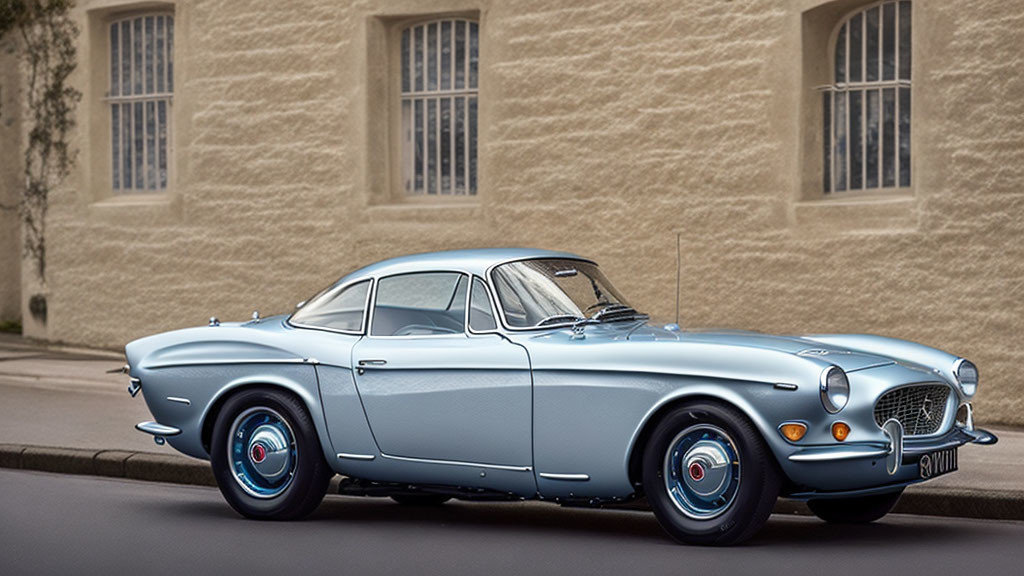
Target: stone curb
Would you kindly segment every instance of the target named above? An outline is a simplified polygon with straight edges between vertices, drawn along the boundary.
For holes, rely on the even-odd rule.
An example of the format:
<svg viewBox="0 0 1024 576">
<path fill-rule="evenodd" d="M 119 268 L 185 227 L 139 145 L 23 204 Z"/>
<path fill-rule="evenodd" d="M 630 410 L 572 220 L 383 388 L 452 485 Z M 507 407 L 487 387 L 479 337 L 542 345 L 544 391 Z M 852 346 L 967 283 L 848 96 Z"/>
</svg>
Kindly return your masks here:
<svg viewBox="0 0 1024 576">
<path fill-rule="evenodd" d="M 101 476 L 194 485 L 215 486 L 214 478 L 208 463 L 180 456 L 150 453 L 113 450 L 76 449 L 9 444 L 0 444 L 0 467 L 62 473 Z"/>
<path fill-rule="evenodd" d="M 0 444 L 0 468 L 34 470 L 67 474 L 89 475 L 203 486 L 216 486 L 209 463 L 181 456 L 114 450 L 75 449 L 11 444 Z M 1003 520 L 1024 520 L 1024 491 L 1006 490 L 923 489 L 906 491 L 892 512 L 904 514 Z M 780 499 L 774 509 L 774 514 L 809 515 L 810 511 L 804 502 Z M 609 506 L 613 508 L 640 510 L 648 510 L 645 499 L 641 499 L 626 504 Z M 336 493 L 337 478 L 334 478 L 330 493 Z"/>
</svg>

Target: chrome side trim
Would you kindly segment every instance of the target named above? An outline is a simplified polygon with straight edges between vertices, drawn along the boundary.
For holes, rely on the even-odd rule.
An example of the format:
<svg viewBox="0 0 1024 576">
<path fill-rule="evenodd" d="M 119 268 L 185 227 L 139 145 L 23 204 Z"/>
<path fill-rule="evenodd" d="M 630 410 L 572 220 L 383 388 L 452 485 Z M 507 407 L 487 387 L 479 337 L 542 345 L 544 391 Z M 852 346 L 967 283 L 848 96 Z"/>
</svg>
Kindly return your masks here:
<svg viewBox="0 0 1024 576">
<path fill-rule="evenodd" d="M 342 453 L 337 453 L 337 459 L 348 459 L 366 461 L 374 460 L 376 455 L 370 454 Z"/>
<path fill-rule="evenodd" d="M 220 359 L 198 360 L 188 360 L 143 366 L 147 369 L 156 369 L 191 366 L 206 365 L 226 365 L 249 364 L 295 364 L 314 363 L 302 358 L 283 358 L 279 359 L 259 358 L 251 359 Z"/>
<path fill-rule="evenodd" d="M 539 473 L 539 477 L 551 480 L 570 481 L 589 481 L 590 478 L 588 474 L 569 474 L 547 473 Z"/>
<path fill-rule="evenodd" d="M 824 462 L 863 458 L 878 458 L 887 456 L 889 452 L 888 448 L 865 446 L 848 446 L 842 446 L 805 449 L 791 454 L 788 459 L 794 462 Z"/>
<path fill-rule="evenodd" d="M 190 407 L 191 403 L 190 400 L 186 398 L 169 396 L 165 398 L 168 401 L 183 404 Z"/>
<path fill-rule="evenodd" d="M 135 428 L 140 431 L 151 435 L 164 437 L 177 435 L 181 433 L 180 429 L 174 427 L 162 425 L 158 423 L 149 421 L 136 424 Z"/>
<path fill-rule="evenodd" d="M 400 461 L 419 463 L 450 465 L 501 470 L 527 472 L 532 471 L 532 466 L 517 466 L 501 465 L 454 461 L 415 458 L 409 457 L 395 456 L 381 453 L 382 458 Z"/>
<path fill-rule="evenodd" d="M 780 390 L 791 391 L 795 391 L 799 388 L 796 384 L 777 382 L 779 383 L 774 383 L 773 388 Z"/>
</svg>

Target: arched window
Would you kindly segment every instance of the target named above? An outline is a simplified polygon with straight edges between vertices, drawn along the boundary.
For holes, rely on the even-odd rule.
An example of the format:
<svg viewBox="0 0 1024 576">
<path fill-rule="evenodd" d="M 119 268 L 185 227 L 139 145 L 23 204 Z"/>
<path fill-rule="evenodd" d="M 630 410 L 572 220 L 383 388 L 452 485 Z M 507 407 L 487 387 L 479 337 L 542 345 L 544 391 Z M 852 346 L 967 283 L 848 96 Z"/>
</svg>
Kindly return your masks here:
<svg viewBox="0 0 1024 576">
<path fill-rule="evenodd" d="M 823 100 L 824 120 L 824 189 L 825 193 L 854 190 L 907 188 L 911 182 L 911 1 L 891 1 L 872 5 L 858 10 L 845 18 L 837 29 L 833 46 L 833 84 L 824 90 Z"/>
<path fill-rule="evenodd" d="M 477 133 L 479 30 L 477 22 L 463 19 L 447 19 L 411 25 L 402 31 L 401 52 L 402 173 L 405 191 L 411 195 L 475 195 L 477 190 Z"/>
<path fill-rule="evenodd" d="M 110 80 L 106 99 L 110 107 L 112 164 L 111 169 L 113 189 L 119 193 L 157 191 L 165 190 L 168 185 L 171 104 L 174 88 L 174 15 L 167 12 L 128 17 L 111 22 L 109 26 Z"/>
</svg>

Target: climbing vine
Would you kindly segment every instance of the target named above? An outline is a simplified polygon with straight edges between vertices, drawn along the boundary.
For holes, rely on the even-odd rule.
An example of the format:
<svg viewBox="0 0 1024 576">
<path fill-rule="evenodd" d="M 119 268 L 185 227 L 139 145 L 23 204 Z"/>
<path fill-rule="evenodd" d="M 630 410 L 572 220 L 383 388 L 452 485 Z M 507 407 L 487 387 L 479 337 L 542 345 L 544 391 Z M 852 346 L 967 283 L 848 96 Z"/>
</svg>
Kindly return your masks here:
<svg viewBox="0 0 1024 576">
<path fill-rule="evenodd" d="M 4 207 L 18 212 L 23 222 L 24 256 L 34 261 L 39 280 L 45 284 L 46 259 L 45 222 L 50 192 L 64 180 L 74 162 L 75 154 L 68 142 L 69 135 L 75 124 L 74 110 L 82 95 L 67 82 L 76 66 L 75 40 L 79 29 L 69 16 L 74 0 L 0 0 L 0 40 L 13 34 L 25 69 L 25 102 L 27 106 L 28 137 L 24 155 L 24 169 L 25 185 L 15 205 Z"/>
</svg>

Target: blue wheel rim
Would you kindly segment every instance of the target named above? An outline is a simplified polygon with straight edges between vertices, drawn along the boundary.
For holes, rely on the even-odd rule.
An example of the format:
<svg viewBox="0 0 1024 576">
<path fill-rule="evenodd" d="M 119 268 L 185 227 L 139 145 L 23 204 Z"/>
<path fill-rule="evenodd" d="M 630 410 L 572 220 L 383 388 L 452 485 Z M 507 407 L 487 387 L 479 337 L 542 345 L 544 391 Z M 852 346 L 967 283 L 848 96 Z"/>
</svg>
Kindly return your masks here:
<svg viewBox="0 0 1024 576">
<path fill-rule="evenodd" d="M 298 453 L 292 430 L 286 420 L 274 410 L 263 407 L 254 407 L 244 411 L 235 418 L 227 440 L 229 461 L 235 482 L 250 496 L 263 499 L 273 498 L 283 493 L 292 483 L 298 459 Z"/>
<path fill-rule="evenodd" d="M 738 492 L 740 481 L 740 459 L 735 443 L 723 429 L 708 424 L 698 424 L 682 430 L 669 444 L 663 464 L 663 474 L 666 490 L 675 507 L 690 519 L 708 520 L 719 516 L 731 507 Z"/>
</svg>

